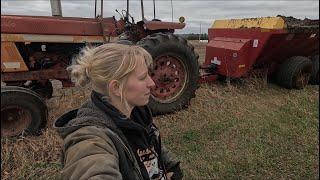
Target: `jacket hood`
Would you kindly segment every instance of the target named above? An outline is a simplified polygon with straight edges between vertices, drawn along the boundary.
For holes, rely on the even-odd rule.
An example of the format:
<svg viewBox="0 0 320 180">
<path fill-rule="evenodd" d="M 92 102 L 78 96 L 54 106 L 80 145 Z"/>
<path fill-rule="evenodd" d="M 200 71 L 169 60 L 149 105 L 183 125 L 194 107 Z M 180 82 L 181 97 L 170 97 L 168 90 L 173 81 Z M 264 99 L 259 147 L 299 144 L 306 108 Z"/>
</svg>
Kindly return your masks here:
<svg viewBox="0 0 320 180">
<path fill-rule="evenodd" d="M 72 110 L 64 114 L 55 121 L 53 126 L 57 131 L 62 138 L 64 138 L 69 134 L 77 130 L 82 127 L 87 126 L 94 126 L 104 128 L 109 128 L 115 132 L 119 131 L 119 127 L 121 130 L 136 131 L 141 132 L 142 127 L 149 127 L 152 123 L 152 117 L 151 110 L 147 106 L 139 107 L 135 107 L 132 112 L 130 120 L 127 118 L 119 111 L 112 105 L 105 101 L 101 100 L 102 95 L 98 93 L 93 91 L 91 95 L 91 99 L 89 100 L 78 109 Z"/>
<path fill-rule="evenodd" d="M 55 121 L 53 126 L 57 131 L 62 138 L 64 138 L 69 134 L 77 130 L 82 127 L 87 126 L 94 126 L 106 128 L 106 127 L 112 129 L 110 130 L 115 130 L 116 126 L 112 119 L 108 116 L 102 111 L 94 105 L 94 103 L 90 100 L 89 100 L 78 109 L 75 109 L 68 112 L 64 114 Z"/>
</svg>

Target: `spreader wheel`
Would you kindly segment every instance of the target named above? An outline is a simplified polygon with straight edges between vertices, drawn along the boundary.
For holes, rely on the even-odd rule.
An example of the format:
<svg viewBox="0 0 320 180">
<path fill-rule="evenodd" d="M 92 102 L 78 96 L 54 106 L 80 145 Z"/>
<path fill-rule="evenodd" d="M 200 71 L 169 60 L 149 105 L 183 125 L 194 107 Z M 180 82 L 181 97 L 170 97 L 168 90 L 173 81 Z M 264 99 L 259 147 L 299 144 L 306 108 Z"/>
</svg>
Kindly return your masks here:
<svg viewBox="0 0 320 180">
<path fill-rule="evenodd" d="M 154 81 L 156 86 L 152 90 L 149 105 L 154 115 L 164 114 L 179 110 L 187 106 L 192 98 L 195 97 L 195 92 L 198 87 L 199 69 L 198 60 L 199 56 L 194 52 L 194 47 L 183 38 L 172 34 L 157 33 L 146 37 L 137 43 L 139 45 L 148 51 L 152 55 L 154 63 L 153 64 L 153 68 L 150 72 L 151 77 Z"/>
<path fill-rule="evenodd" d="M 277 72 L 276 79 L 279 85 L 289 89 L 302 89 L 308 84 L 309 80 L 312 70 L 312 64 L 311 60 L 305 57 L 301 56 L 295 56 L 286 60 L 280 67 Z"/>
<path fill-rule="evenodd" d="M 319 84 L 319 55 L 317 55 L 313 57 L 312 60 L 313 67 L 310 79 L 310 84 L 314 84 L 315 85 Z"/>
<path fill-rule="evenodd" d="M 17 136 L 22 134 L 25 135 L 38 135 L 41 129 L 46 125 L 47 119 L 47 108 L 45 104 L 39 95 L 32 91 L 28 89 L 20 87 L 12 86 L 1 87 L 1 136 Z"/>
</svg>

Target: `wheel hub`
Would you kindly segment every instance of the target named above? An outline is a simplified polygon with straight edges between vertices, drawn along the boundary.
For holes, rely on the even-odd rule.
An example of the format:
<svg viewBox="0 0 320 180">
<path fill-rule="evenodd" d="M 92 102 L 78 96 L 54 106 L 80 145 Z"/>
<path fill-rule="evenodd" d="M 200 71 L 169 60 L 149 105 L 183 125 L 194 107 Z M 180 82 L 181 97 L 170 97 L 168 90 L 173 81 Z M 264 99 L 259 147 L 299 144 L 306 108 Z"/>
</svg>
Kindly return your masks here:
<svg viewBox="0 0 320 180">
<path fill-rule="evenodd" d="M 32 118 L 31 113 L 27 110 L 21 107 L 15 106 L 7 106 L 9 107 L 2 108 L 1 111 L 1 136 L 13 136 L 17 135 L 21 133 L 28 127 L 32 120 Z"/>
<path fill-rule="evenodd" d="M 186 75 L 186 71 L 184 66 L 181 60 L 177 57 L 172 56 L 168 55 L 164 55 L 159 57 L 154 60 L 154 65 L 153 69 L 151 73 L 151 76 L 154 81 L 156 86 L 153 88 L 151 92 L 153 97 L 154 98 L 158 101 L 165 103 L 171 102 L 175 100 L 181 93 L 186 83 L 187 76 Z"/>
</svg>

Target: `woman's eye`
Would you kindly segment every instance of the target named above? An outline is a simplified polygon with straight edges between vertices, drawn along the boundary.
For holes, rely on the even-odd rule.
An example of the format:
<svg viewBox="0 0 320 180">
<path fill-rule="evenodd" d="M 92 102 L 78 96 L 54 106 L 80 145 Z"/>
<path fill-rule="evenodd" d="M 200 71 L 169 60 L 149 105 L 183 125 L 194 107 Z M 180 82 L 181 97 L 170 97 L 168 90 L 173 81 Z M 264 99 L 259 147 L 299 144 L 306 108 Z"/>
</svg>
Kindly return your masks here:
<svg viewBox="0 0 320 180">
<path fill-rule="evenodd" d="M 147 78 L 148 74 L 146 75 L 145 75 L 139 78 L 141 80 L 145 80 Z"/>
<path fill-rule="evenodd" d="M 142 80 L 145 80 L 146 78 L 146 76 L 144 76 L 138 79 Z"/>
</svg>

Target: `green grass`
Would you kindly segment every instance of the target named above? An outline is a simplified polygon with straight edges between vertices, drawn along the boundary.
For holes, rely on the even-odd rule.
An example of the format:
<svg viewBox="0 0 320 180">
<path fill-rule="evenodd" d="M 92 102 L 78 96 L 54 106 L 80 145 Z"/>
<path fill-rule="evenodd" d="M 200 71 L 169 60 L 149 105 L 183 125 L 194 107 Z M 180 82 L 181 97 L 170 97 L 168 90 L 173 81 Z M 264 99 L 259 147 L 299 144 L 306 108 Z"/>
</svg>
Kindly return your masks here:
<svg viewBox="0 0 320 180">
<path fill-rule="evenodd" d="M 155 121 L 160 130 L 164 144 L 177 155 L 180 160 L 186 179 L 319 179 L 319 90 L 319 86 L 309 86 L 303 90 L 287 90 L 271 84 L 265 86 L 261 85 L 256 86 L 249 83 L 239 85 L 203 85 L 198 89 L 196 98 L 192 99 L 191 104 L 187 109 L 168 115 L 156 117 Z M 16 140 L 1 138 L 1 174 L 3 179 L 62 179 L 60 173 L 62 166 L 60 162 L 61 148 L 61 141 L 50 125 L 43 136 Z M 68 91 L 62 96 L 54 98 L 48 101 L 50 119 L 48 125 L 52 124 L 53 120 L 68 110 L 78 106 L 88 97 L 88 92 L 74 90 Z"/>
<path fill-rule="evenodd" d="M 319 122 L 319 88 L 315 86 L 309 86 L 304 90 L 299 91 L 282 89 L 273 85 L 267 88 L 255 89 L 234 87 L 230 90 L 227 86 L 214 85 L 213 87 L 204 86 L 198 90 L 198 96 L 188 109 L 169 116 L 158 118 L 157 124 L 164 132 L 164 143 L 181 158 L 185 171 L 186 179 L 318 179 L 319 168 L 318 164 Z"/>
</svg>

